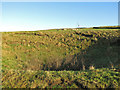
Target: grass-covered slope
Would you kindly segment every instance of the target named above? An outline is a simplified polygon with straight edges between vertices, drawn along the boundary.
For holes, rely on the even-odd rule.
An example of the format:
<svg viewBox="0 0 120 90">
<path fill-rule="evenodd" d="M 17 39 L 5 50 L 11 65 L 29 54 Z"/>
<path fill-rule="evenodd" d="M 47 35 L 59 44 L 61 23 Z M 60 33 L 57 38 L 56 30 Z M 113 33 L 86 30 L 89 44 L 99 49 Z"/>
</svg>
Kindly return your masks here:
<svg viewBox="0 0 120 90">
<path fill-rule="evenodd" d="M 119 48 L 119 35 L 118 30 L 98 30 L 90 29 L 92 30 L 86 29 L 82 29 L 78 30 L 55 30 L 27 32 L 7 32 L 2 34 L 2 57 L 3 69 L 7 69 L 32 70 L 64 70 L 68 69 L 73 70 L 80 70 L 83 65 L 82 64 L 86 65 L 87 70 L 90 65 L 94 65 L 97 68 L 105 67 L 109 67 L 112 62 L 115 65 L 120 64 L 120 56 L 118 53 L 120 52 Z"/>
<path fill-rule="evenodd" d="M 35 31 L 13 32 L 3 32 L 2 35 L 2 74 L 3 72 L 2 83 L 3 87 L 11 87 L 13 88 L 18 87 L 20 88 L 25 87 L 42 88 L 53 87 L 51 88 L 58 87 L 66 87 L 71 88 L 73 87 L 78 88 L 76 87 L 83 88 L 92 88 L 94 87 L 103 88 L 120 87 L 120 54 L 119 56 L 120 50 L 120 33 L 118 29 L 63 29 L 59 29 L 57 30 L 51 30 Z M 66 71 L 61 71 L 63 70 L 68 70 Z M 81 71 L 81 70 L 85 70 L 86 71 Z M 112 68 L 116 68 L 116 70 L 114 69 Z M 91 69 L 93 70 L 88 70 Z M 45 71 L 40 71 L 43 70 Z"/>
<path fill-rule="evenodd" d="M 3 88 L 120 88 L 120 73 L 109 69 L 104 68 L 102 69 L 98 69 L 86 71 L 33 71 L 27 70 L 28 71 L 17 70 L 2 71 L 3 75 L 2 82 Z"/>
</svg>

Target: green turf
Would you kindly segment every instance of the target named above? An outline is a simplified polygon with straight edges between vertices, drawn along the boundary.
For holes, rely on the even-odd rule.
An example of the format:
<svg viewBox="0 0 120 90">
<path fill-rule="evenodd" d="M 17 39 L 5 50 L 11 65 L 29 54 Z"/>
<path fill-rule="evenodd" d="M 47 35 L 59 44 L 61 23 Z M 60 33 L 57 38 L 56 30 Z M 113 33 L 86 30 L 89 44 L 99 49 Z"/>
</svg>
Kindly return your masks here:
<svg viewBox="0 0 120 90">
<path fill-rule="evenodd" d="M 120 73 L 118 72 L 116 72 L 107 68 L 103 68 L 101 69 L 97 69 L 86 71 L 28 71 L 16 70 L 2 71 L 4 77 L 2 79 L 3 83 L 1 84 L 3 85 L 2 88 L 120 88 Z"/>
<path fill-rule="evenodd" d="M 87 29 L 71 29 L 65 30 L 61 29 L 47 30 L 34 31 L 4 32 L 2 34 L 2 59 L 3 81 L 3 87 L 40 87 L 44 88 L 50 87 L 54 88 L 59 87 L 59 88 L 66 87 L 70 88 L 75 87 L 85 88 L 98 87 L 102 88 L 103 87 L 107 88 L 112 87 L 119 87 L 120 85 L 120 72 L 119 74 L 120 57 L 119 52 L 120 54 L 120 45 L 118 41 L 120 40 L 120 36 L 119 31 L 118 29 L 89 29 L 85 28 Z M 50 73 L 51 76 L 52 72 L 54 72 L 53 77 L 45 76 Z M 34 74 L 35 76 L 37 74 L 40 78 L 34 78 Z M 61 76 L 64 72 L 66 77 L 66 78 L 62 76 Z M 93 71 L 89 70 L 93 65 Z M 116 68 L 118 70 L 111 70 L 112 68 Z M 43 81 L 39 81 L 42 79 L 39 79 L 43 77 Z M 44 76 L 40 76 L 41 74 L 42 72 Z M 57 77 L 54 77 L 54 73 L 55 75 Z M 10 78 L 9 81 L 8 80 L 7 82 L 8 78 Z M 82 73 L 83 74 L 78 74 L 78 73 Z M 98 74 L 98 78 L 97 76 L 96 74 Z M 109 74 L 109 76 L 105 75 Z M 58 79 L 58 83 L 56 82 Z M 53 81 L 48 81 L 51 80 Z M 20 83 L 15 83 L 18 82 Z"/>
</svg>

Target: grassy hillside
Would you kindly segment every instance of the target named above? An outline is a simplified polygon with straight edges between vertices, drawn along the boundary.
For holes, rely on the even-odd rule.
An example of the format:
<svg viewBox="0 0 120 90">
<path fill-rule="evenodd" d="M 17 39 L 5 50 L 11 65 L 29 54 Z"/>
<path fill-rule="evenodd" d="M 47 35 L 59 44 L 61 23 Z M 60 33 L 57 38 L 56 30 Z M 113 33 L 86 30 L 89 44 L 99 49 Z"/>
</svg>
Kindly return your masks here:
<svg viewBox="0 0 120 90">
<path fill-rule="evenodd" d="M 28 71 L 16 70 L 11 70 L 1 72 L 3 73 L 2 83 L 3 87 L 4 88 L 120 88 L 120 73 L 109 69 L 104 68 L 102 69 L 98 69 L 86 71 L 34 71 L 26 70 Z"/>
<path fill-rule="evenodd" d="M 64 87 L 68 86 L 72 87 L 81 87 L 81 88 L 85 87 L 89 88 L 94 84 L 94 87 L 107 87 L 105 88 L 114 87 L 119 87 L 120 85 L 120 74 L 119 70 L 120 58 L 119 52 L 120 54 L 120 33 L 118 29 L 65 29 L 67 30 L 61 29 L 57 29 L 59 30 L 49 30 L 37 31 L 7 32 L 3 32 L 2 35 L 2 61 L 3 83 L 3 87 Z M 26 82 L 25 83 L 27 84 L 21 84 L 17 83 L 16 85 L 12 85 L 12 84 L 18 82 L 18 78 L 21 78 L 20 83 Z M 40 78 L 43 78 L 44 83 L 42 86 L 39 82 Z M 50 79 L 52 84 L 49 84 L 49 80 L 47 75 L 49 75 L 50 73 L 52 79 Z M 66 86 L 60 83 L 59 84 L 56 82 L 56 78 L 59 82 L 65 83 L 66 82 Z M 69 76 L 73 78 L 72 80 L 70 79 L 65 80 L 67 81 L 63 80 L 70 77 Z M 62 77 L 62 73 L 68 76 L 65 77 L 67 78 Z M 41 77 L 37 78 L 34 78 L 34 75 L 37 75 Z M 9 77 L 12 79 L 8 79 L 13 83 L 11 83 L 8 81 L 7 77 Z M 39 74 L 43 72 L 43 77 Z M 53 71 L 56 74 L 52 76 Z M 118 70 L 113 70 L 111 69 L 115 68 Z M 69 70 L 67 71 L 59 71 L 61 70 Z M 83 78 L 80 73 L 83 73 Z M 92 68 L 92 71 L 88 70 Z M 105 77 L 109 77 L 106 80 Z M 93 79 L 97 79 L 99 81 L 97 81 Z M 103 84 L 99 83 L 103 81 Z M 68 83 L 72 83 L 72 81 L 74 85 Z M 87 70 L 85 71 L 80 71 L 82 70 Z M 31 86 L 33 84 L 36 86 Z M 103 68 L 107 68 L 108 69 L 103 69 Z M 98 74 L 98 77 L 95 75 Z M 109 74 L 109 76 L 105 75 Z M 94 83 L 95 81 L 96 83 L 95 85 Z M 79 79 L 77 78 L 80 77 Z M 102 79 L 99 78 L 101 77 Z M 109 82 L 106 81 L 108 80 Z"/>
</svg>

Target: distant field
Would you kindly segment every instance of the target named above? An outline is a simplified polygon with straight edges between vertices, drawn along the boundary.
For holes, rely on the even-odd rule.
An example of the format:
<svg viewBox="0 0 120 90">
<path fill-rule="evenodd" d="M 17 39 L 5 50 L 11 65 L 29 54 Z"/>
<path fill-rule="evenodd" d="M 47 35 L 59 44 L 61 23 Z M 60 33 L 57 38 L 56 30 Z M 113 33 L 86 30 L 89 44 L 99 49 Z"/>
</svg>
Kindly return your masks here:
<svg viewBox="0 0 120 90">
<path fill-rule="evenodd" d="M 118 29 L 64 29 L 56 29 L 52 30 L 48 30 L 32 31 L 10 32 L 3 32 L 2 35 L 2 67 L 3 77 L 2 79 L 3 83 L 3 87 L 34 87 L 32 88 L 40 87 L 44 88 L 51 87 L 55 88 L 57 87 L 61 87 L 61 88 L 65 87 L 72 88 L 72 87 L 77 88 L 85 88 L 97 87 L 101 88 L 120 87 L 120 54 L 119 56 L 120 50 L 120 33 Z M 11 81 L 8 81 L 8 77 L 9 79 Z"/>
</svg>

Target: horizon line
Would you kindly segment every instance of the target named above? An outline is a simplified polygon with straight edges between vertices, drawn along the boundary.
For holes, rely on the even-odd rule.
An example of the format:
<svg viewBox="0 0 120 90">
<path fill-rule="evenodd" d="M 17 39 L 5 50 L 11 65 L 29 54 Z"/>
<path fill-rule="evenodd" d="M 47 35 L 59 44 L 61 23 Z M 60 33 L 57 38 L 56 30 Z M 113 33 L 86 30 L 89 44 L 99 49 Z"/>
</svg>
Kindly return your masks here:
<svg viewBox="0 0 120 90">
<path fill-rule="evenodd" d="M 85 29 L 89 28 L 98 27 L 116 27 L 114 26 L 119 27 L 120 25 L 107 25 L 109 26 L 105 25 L 107 26 L 92 26 L 88 27 L 80 26 L 82 27 L 69 28 L 70 27 L 66 28 L 52 28 L 42 29 L 38 29 L 34 30 L 36 29 L 32 30 L 26 30 L 28 29 L 24 30 L 10 30 L 6 31 L 8 30 L 0 31 L 1 32 L 13 32 L 26 31 L 35 31 L 46 30 L 50 30 L 54 29 L 52 30 L 57 29 L 80 29 L 85 28 L 83 29 L 87 28 Z"/>
</svg>

